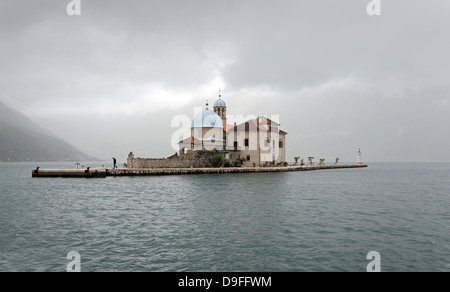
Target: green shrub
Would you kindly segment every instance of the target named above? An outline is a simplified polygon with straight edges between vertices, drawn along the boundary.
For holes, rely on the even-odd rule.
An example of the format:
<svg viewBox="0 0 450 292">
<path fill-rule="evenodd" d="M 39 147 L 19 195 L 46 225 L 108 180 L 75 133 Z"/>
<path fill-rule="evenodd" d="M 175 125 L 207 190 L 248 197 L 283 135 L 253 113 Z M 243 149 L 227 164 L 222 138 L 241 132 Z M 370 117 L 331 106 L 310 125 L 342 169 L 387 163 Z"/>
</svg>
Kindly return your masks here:
<svg viewBox="0 0 450 292">
<path fill-rule="evenodd" d="M 220 167 L 222 165 L 223 161 L 223 155 L 221 154 L 217 154 L 211 157 L 211 162 L 214 167 Z"/>
<path fill-rule="evenodd" d="M 231 167 L 232 165 L 230 161 L 228 161 L 230 160 L 226 161 L 224 166 L 227 167 Z"/>
<path fill-rule="evenodd" d="M 235 165 L 236 167 L 240 167 L 244 164 L 245 163 L 243 162 L 248 160 L 244 158 L 237 158 L 236 163 L 235 161 Z"/>
</svg>

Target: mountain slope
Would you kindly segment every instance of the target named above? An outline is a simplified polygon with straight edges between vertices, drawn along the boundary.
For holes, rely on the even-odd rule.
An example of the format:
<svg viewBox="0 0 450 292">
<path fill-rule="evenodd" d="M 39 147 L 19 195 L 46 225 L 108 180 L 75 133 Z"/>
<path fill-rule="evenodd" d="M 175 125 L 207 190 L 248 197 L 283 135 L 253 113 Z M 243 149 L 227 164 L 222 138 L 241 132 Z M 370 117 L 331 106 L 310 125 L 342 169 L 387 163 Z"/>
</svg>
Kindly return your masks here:
<svg viewBox="0 0 450 292">
<path fill-rule="evenodd" d="M 98 160 L 76 149 L 61 139 L 57 137 L 33 123 L 33 122 L 23 115 L 0 102 L 0 161 L 12 161 L 16 162 L 31 161 L 91 161 Z"/>
<path fill-rule="evenodd" d="M 10 126 L 20 130 L 29 130 L 40 133 L 45 134 L 49 136 L 54 136 L 54 135 L 42 128 L 37 125 L 28 118 L 19 112 L 11 108 L 10 108 L 0 101 L 0 121 Z"/>
</svg>

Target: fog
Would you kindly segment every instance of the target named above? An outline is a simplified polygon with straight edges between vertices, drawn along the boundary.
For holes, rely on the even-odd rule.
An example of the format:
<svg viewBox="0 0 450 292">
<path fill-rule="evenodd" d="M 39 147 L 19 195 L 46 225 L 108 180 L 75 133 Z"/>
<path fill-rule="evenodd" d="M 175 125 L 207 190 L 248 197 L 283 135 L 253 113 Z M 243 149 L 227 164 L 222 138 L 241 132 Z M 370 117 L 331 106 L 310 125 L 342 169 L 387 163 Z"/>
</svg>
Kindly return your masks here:
<svg viewBox="0 0 450 292">
<path fill-rule="evenodd" d="M 344 161 L 355 161 L 358 148 L 362 149 L 364 161 L 450 161 L 450 82 L 450 1 L 382 0 L 381 16 L 370 16 L 365 12 L 369 0 L 334 1 L 330 0 L 303 1 L 209 0 L 149 1 L 81 0 L 81 16 L 68 16 L 65 9 L 70 0 L 11 1 L 0 0 L 0 100 L 28 116 L 35 122 L 88 154 L 109 160 L 113 155 L 122 163 L 130 151 L 141 157 L 166 157 L 176 152 L 171 146 L 172 135 L 178 129 L 171 126 L 172 119 L 179 114 L 193 118 L 195 107 L 204 107 L 207 99 L 213 104 L 220 88 L 230 115 L 279 115 L 282 129 L 287 132 L 287 160 L 292 162 L 294 156 L 324 158 L 330 161 L 337 157 Z"/>
</svg>

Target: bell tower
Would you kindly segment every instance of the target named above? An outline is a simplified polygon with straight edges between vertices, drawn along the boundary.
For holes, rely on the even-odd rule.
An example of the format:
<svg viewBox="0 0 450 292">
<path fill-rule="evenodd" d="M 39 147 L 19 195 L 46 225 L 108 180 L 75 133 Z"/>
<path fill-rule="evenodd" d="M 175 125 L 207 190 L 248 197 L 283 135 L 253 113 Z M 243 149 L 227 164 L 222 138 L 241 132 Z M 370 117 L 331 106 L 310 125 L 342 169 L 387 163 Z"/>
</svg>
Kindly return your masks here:
<svg viewBox="0 0 450 292">
<path fill-rule="evenodd" d="M 224 129 L 226 126 L 227 118 L 226 114 L 227 110 L 226 104 L 221 98 L 221 94 L 219 90 L 219 99 L 215 101 L 213 109 L 213 110 L 222 120 Z"/>
</svg>

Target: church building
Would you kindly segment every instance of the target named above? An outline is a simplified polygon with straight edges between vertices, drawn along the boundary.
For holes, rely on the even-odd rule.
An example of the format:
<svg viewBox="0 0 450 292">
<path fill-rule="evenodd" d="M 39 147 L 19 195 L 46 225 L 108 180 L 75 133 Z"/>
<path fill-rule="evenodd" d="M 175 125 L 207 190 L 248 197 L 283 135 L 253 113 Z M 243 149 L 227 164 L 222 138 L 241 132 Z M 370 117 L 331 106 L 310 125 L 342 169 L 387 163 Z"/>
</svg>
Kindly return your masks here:
<svg viewBox="0 0 450 292">
<path fill-rule="evenodd" d="M 219 99 L 215 101 L 213 110 L 208 109 L 208 103 L 205 109 L 196 115 L 193 120 L 191 126 L 191 137 L 179 142 L 179 156 L 191 154 L 197 151 L 208 151 L 215 150 L 220 151 L 223 155 L 225 160 L 229 161 L 233 164 L 240 159 L 244 166 L 262 166 L 268 163 L 282 163 L 286 161 L 286 132 L 280 129 L 280 124 L 262 115 L 238 124 L 227 124 L 227 105 L 219 94 Z"/>
</svg>

